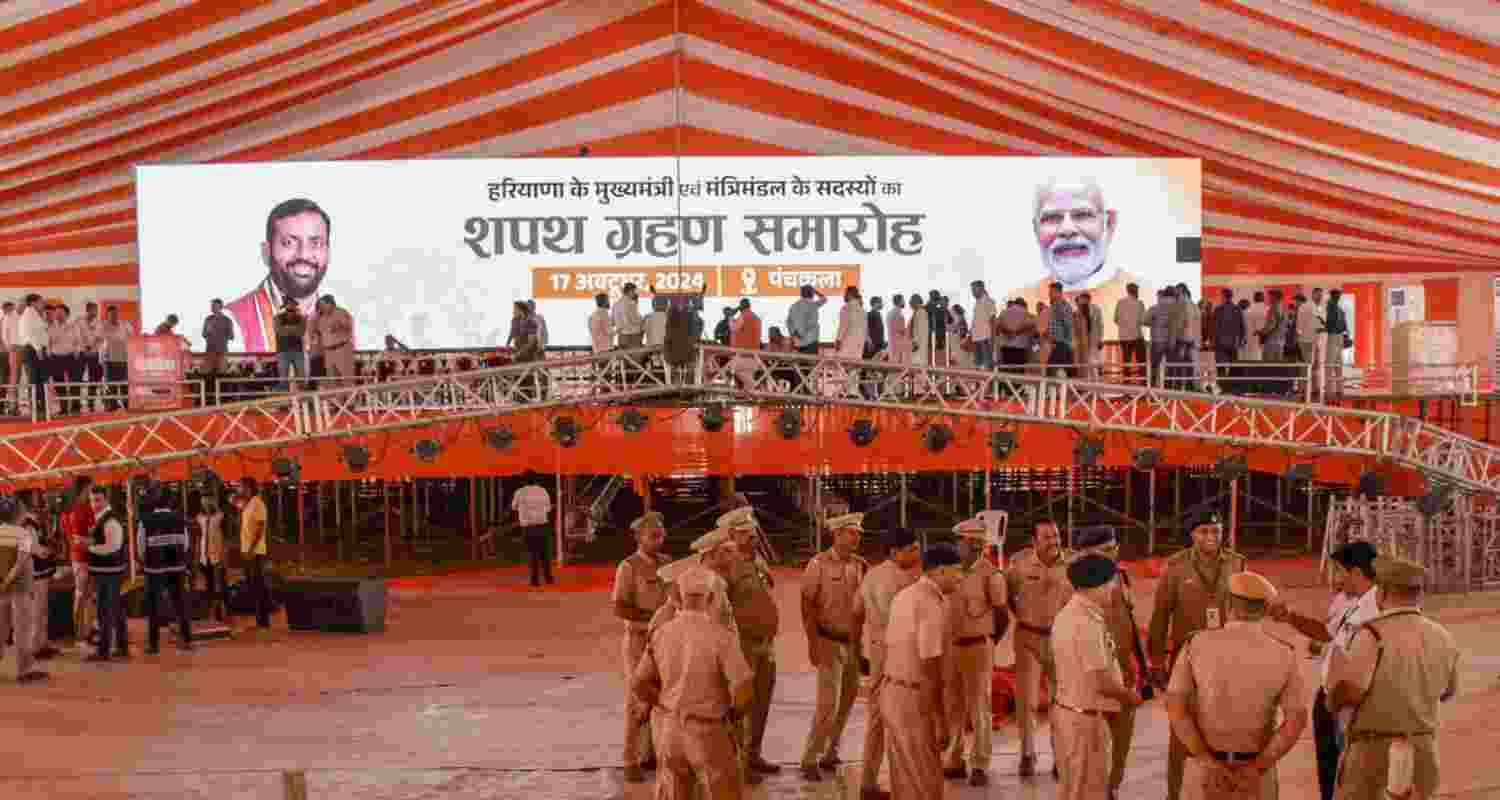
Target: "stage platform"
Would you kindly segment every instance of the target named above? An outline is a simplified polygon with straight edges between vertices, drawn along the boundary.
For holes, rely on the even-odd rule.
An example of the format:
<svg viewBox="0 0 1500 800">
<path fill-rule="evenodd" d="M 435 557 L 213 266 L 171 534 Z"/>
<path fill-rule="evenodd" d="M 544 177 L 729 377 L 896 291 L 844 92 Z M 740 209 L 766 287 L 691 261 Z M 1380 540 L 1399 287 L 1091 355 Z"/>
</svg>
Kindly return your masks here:
<svg viewBox="0 0 1500 800">
<path fill-rule="evenodd" d="M 271 631 L 252 630 L 185 654 L 166 644 L 162 655 L 103 666 L 81 664 L 76 651 L 49 663 L 53 680 L 39 687 L 0 683 L 1 705 L 13 762 L 0 777 L 0 794 L 9 800 L 149 798 L 156 799 L 279 800 L 285 770 L 305 770 L 310 800 L 406 800 L 450 798 L 646 799 L 652 788 L 621 783 L 619 743 L 623 726 L 618 623 L 606 613 L 607 584 L 593 576 L 602 566 L 565 571 L 563 590 L 514 590 L 514 569 L 393 582 L 386 634 L 370 636 L 287 632 L 280 617 Z M 1500 796 L 1500 770 L 1492 765 L 1500 734 L 1492 721 L 1500 709 L 1500 613 L 1487 596 L 1443 601 L 1436 615 L 1453 629 L 1464 649 L 1459 696 L 1444 708 L 1440 737 L 1444 774 L 1441 797 L 1471 800 Z M 815 683 L 796 616 L 799 581 L 795 571 L 782 570 L 777 585 L 783 632 L 777 643 L 779 675 L 764 754 L 780 764 L 795 765 L 811 719 Z M 1158 800 L 1164 793 L 1166 719 L 1161 700 L 1143 709 L 1122 798 Z M 1055 798 L 1055 783 L 1047 776 L 1022 781 L 1015 776 L 1017 744 L 1013 726 L 996 734 L 991 786 L 981 790 L 949 782 L 945 798 Z M 1254 563 L 1289 591 L 1297 608 L 1314 614 L 1327 604 L 1312 561 Z M 1282 800 L 1317 797 L 1310 730 L 1283 764 Z M 754 798 L 833 798 L 834 781 L 806 785 L 788 769 L 751 793 Z M 867 710 L 860 702 L 852 714 L 841 753 L 858 760 Z M 1141 615 L 1148 613 L 1155 584 L 1138 565 Z M 997 650 L 998 664 L 1013 660 L 1009 638 Z M 1317 661 L 1303 660 L 1304 675 L 1315 680 Z M 0 674 L 10 675 L 14 661 L 7 653 Z M 144 632 L 136 621 L 131 634 L 138 643 Z"/>
</svg>

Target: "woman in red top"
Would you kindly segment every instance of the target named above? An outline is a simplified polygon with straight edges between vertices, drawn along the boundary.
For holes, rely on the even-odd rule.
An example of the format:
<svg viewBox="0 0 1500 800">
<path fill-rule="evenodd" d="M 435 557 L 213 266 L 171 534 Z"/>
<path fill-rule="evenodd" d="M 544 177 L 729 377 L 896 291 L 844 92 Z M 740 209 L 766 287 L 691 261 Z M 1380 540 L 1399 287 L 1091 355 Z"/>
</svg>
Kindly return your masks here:
<svg viewBox="0 0 1500 800">
<path fill-rule="evenodd" d="M 88 540 L 95 522 L 95 516 L 89 500 L 89 494 L 93 481 L 85 475 L 75 479 L 69 508 L 63 512 L 60 518 L 60 528 L 68 543 L 75 591 L 74 608 L 74 620 L 76 640 L 81 647 L 86 647 L 96 633 L 95 605 L 92 594 L 93 590 L 87 567 L 88 551 Z"/>
</svg>

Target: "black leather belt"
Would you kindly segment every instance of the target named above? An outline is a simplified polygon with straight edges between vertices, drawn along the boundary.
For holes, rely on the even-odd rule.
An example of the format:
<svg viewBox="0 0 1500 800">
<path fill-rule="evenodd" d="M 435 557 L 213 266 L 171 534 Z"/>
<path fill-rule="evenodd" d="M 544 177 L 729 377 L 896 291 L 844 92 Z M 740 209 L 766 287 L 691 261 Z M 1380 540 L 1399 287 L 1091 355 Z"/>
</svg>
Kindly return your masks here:
<svg viewBox="0 0 1500 800">
<path fill-rule="evenodd" d="M 983 636 L 964 637 L 956 640 L 955 645 L 959 647 L 967 647 L 990 642 L 990 636 L 985 635 Z"/>
<path fill-rule="evenodd" d="M 1052 631 L 1050 627 L 1038 627 L 1027 624 L 1018 620 L 1017 624 L 1020 628 L 1037 635 L 1045 637 L 1050 637 Z"/>
<path fill-rule="evenodd" d="M 1435 735 L 1431 731 L 1410 733 L 1369 731 L 1353 731 L 1348 734 L 1349 741 L 1361 741 L 1395 739 L 1406 739 L 1428 737 Z"/>
<path fill-rule="evenodd" d="M 836 633 L 825 629 L 820 626 L 817 630 L 820 637 L 844 644 L 848 644 L 850 641 L 849 634 L 844 634 Z"/>
<path fill-rule="evenodd" d="M 915 691 L 921 691 L 925 688 L 920 683 L 899 678 L 886 674 L 883 682 Z"/>
<path fill-rule="evenodd" d="M 722 724 L 728 721 L 726 717 L 716 717 L 687 713 L 680 713 L 664 706 L 658 706 L 657 708 L 666 713 L 686 721 L 707 724 Z"/>
<path fill-rule="evenodd" d="M 1210 753 L 1214 759 L 1223 762 L 1236 763 L 1253 761 L 1260 756 L 1260 753 L 1252 753 L 1210 750 Z"/>
</svg>

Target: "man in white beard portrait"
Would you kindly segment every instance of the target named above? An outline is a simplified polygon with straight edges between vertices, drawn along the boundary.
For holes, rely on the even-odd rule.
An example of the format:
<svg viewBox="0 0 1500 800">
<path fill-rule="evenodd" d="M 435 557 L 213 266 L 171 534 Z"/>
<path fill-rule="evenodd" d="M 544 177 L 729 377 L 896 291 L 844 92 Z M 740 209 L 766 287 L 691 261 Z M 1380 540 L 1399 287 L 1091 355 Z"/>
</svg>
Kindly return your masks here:
<svg viewBox="0 0 1500 800">
<path fill-rule="evenodd" d="M 1148 291 L 1147 283 L 1109 260 L 1109 250 L 1117 231 L 1119 212 L 1107 206 L 1100 184 L 1090 178 L 1067 182 L 1055 180 L 1037 187 L 1033 209 L 1032 222 L 1045 274 L 1038 283 L 1025 289 L 1019 296 L 1033 304 L 1048 297 L 1048 287 L 1054 281 L 1062 283 L 1065 298 L 1072 304 L 1080 292 L 1088 291 L 1092 301 L 1103 313 L 1105 341 L 1119 339 L 1118 329 L 1113 320 L 1116 303 L 1127 296 L 1126 285 L 1137 283 L 1143 292 Z"/>
</svg>

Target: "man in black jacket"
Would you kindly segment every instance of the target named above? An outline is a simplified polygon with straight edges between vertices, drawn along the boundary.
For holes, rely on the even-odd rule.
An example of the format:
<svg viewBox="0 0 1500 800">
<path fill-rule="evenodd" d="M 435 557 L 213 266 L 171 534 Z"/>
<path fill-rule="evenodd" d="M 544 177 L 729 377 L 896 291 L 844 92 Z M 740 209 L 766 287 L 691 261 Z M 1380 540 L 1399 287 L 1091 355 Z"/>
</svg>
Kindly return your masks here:
<svg viewBox="0 0 1500 800">
<path fill-rule="evenodd" d="M 158 611 L 159 596 L 164 591 L 168 593 L 179 623 L 180 649 L 192 650 L 190 615 L 184 592 L 184 580 L 189 563 L 190 547 L 185 518 L 168 504 L 166 495 L 160 486 L 152 486 L 143 500 L 138 529 L 137 552 L 142 554 L 141 560 L 146 579 L 145 611 L 148 623 L 148 641 L 145 653 L 152 655 L 159 652 L 160 617 Z"/>
<path fill-rule="evenodd" d="M 876 294 L 870 298 L 870 308 L 867 314 L 867 335 L 862 357 L 867 360 L 873 359 L 887 348 L 883 310 L 883 299 Z M 866 399 L 875 400 L 878 394 L 879 373 L 866 371 L 864 375 L 863 393 Z"/>
<path fill-rule="evenodd" d="M 1232 289 L 1224 288 L 1222 292 L 1222 302 L 1213 311 L 1213 325 L 1215 344 L 1215 358 L 1218 368 L 1220 389 L 1225 392 L 1231 392 L 1242 388 L 1235 384 L 1232 365 L 1237 361 L 1240 347 L 1245 344 L 1247 336 L 1245 319 L 1241 311 L 1234 302 Z"/>
</svg>

